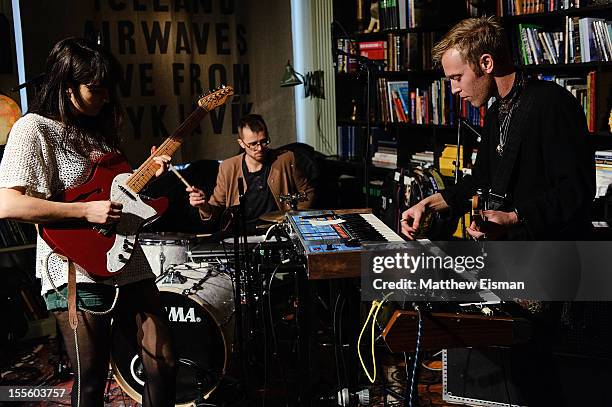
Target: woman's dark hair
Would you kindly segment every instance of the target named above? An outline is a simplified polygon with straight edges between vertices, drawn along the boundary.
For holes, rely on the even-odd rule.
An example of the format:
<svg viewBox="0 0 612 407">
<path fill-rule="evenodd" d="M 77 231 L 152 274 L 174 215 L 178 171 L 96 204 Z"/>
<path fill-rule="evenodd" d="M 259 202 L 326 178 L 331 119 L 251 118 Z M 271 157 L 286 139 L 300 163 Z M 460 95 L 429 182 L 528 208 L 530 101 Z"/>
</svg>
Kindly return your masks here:
<svg viewBox="0 0 612 407">
<path fill-rule="evenodd" d="M 61 136 L 60 144 L 65 147 L 69 145 L 76 147 L 78 153 L 84 154 L 93 147 L 91 142 L 84 136 L 89 135 L 97 142 L 102 142 L 117 150 L 119 143 L 119 130 L 122 120 L 122 112 L 117 93 L 116 86 L 120 78 L 120 66 L 116 59 L 100 45 L 85 39 L 72 37 L 63 40 L 55 44 L 47 59 L 45 73 L 31 109 L 32 112 L 60 121 L 65 125 L 65 130 Z M 81 98 L 78 89 L 80 84 L 101 86 L 107 89 L 109 99 L 100 112 L 96 117 L 86 117 L 76 114 L 71 108 L 72 104 L 70 100 L 69 88 L 75 89 L 73 93 L 76 98 Z"/>
</svg>

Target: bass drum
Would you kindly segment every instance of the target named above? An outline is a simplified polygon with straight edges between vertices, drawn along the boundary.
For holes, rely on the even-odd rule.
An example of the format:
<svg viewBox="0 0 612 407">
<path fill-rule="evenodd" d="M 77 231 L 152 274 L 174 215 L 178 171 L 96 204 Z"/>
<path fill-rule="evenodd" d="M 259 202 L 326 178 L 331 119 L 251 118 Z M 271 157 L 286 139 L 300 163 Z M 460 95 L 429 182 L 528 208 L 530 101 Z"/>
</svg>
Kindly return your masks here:
<svg viewBox="0 0 612 407">
<path fill-rule="evenodd" d="M 167 312 L 175 346 L 177 366 L 176 391 L 176 406 L 192 406 L 200 394 L 205 399 L 215 390 L 226 371 L 233 341 L 234 315 L 233 284 L 230 276 L 215 266 L 204 263 L 187 263 L 173 267 L 167 277 L 157 283 L 161 296 L 162 303 Z M 120 386 L 131 398 L 141 403 L 144 384 L 144 372 L 140 357 L 134 344 L 118 331 L 113 333 L 113 345 L 111 353 L 111 364 L 115 378 Z M 198 391 L 198 380 L 202 383 Z"/>
</svg>

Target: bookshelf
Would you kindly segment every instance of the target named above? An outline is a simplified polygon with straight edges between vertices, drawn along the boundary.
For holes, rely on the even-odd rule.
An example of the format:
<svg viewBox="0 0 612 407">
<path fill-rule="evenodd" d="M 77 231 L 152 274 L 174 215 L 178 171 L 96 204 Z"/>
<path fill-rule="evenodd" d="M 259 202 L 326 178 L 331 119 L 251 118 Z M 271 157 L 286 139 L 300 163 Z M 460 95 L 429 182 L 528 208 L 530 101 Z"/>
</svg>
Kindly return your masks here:
<svg viewBox="0 0 612 407">
<path fill-rule="evenodd" d="M 596 184 L 596 198 L 592 206 L 592 219 L 611 222 L 610 211 L 610 198 L 607 194 L 612 178 L 612 165 L 602 162 L 600 158 L 601 154 L 612 154 L 612 86 L 612 1 L 600 4 L 590 1 L 581 0 L 573 3 L 579 7 L 564 8 L 552 7 L 550 2 L 543 2 L 544 12 L 526 13 L 509 16 L 508 7 L 501 9 L 498 3 L 497 14 L 502 16 L 506 31 L 510 33 L 511 42 L 518 67 L 527 73 L 545 78 L 565 78 L 563 86 L 574 94 L 583 107 L 591 135 L 590 142 L 595 152 Z M 516 5 L 517 0 L 506 0 L 505 5 Z M 552 5 L 561 5 L 563 1 L 555 1 Z M 585 46 L 589 52 L 585 53 Z"/>
<path fill-rule="evenodd" d="M 604 26 L 612 21 L 612 1 L 600 0 L 483 0 L 478 8 L 473 7 L 474 2 L 461 0 L 427 1 L 427 7 L 439 7 L 438 11 L 424 16 L 416 26 L 401 26 L 400 7 L 418 3 L 413 0 L 379 1 L 381 3 L 398 5 L 396 10 L 387 10 L 379 32 L 363 33 L 370 19 L 368 11 L 363 16 L 361 25 L 357 23 L 355 3 L 361 1 L 363 10 L 369 10 L 370 0 L 339 0 L 334 2 L 334 19 L 343 26 L 343 30 L 332 29 L 333 46 L 357 54 L 384 61 L 386 66 L 370 71 L 370 111 L 368 116 L 365 104 L 367 93 L 367 73 L 347 57 L 336 61 L 336 108 L 338 132 L 338 154 L 341 160 L 354 160 L 363 165 L 363 154 L 368 144 L 372 179 L 381 179 L 394 171 L 388 168 L 413 168 L 425 154 L 433 157 L 433 166 L 442 173 L 440 166 L 442 154 L 447 144 L 457 145 L 457 117 L 468 118 L 471 125 L 479 131 L 478 115 L 447 93 L 443 101 L 432 102 L 434 91 L 430 86 L 438 80 L 442 84 L 443 72 L 426 62 L 431 58 L 431 48 L 452 25 L 464 18 L 482 15 L 497 15 L 501 18 L 507 33 L 517 68 L 529 75 L 555 81 L 573 93 L 584 108 L 590 133 L 589 141 L 594 151 L 612 150 L 612 134 L 608 120 L 612 113 L 612 43 L 602 43 L 606 33 L 601 30 L 598 44 L 586 59 L 574 42 L 582 46 L 580 23 L 602 20 Z M 408 81 L 409 94 L 419 88 L 421 98 L 427 92 L 425 104 L 430 108 L 437 103 L 438 113 L 442 110 L 447 115 L 444 121 L 432 119 L 431 113 L 418 122 L 412 117 L 402 118 L 400 113 L 393 113 L 393 97 L 382 92 L 390 83 Z M 526 60 L 521 39 L 522 27 L 535 28 L 533 40 L 541 40 L 537 63 Z M 478 140 L 472 131 L 462 131 L 463 162 L 469 164 L 473 159 Z M 376 138 L 382 138 L 384 149 L 382 156 L 387 156 L 389 150 L 395 148 L 397 161 L 385 164 L 386 169 L 377 168 L 376 149 L 382 143 Z M 608 175 L 612 180 L 612 166 L 602 169 L 598 162 L 598 191 L 606 182 L 599 182 Z M 595 209 L 593 219 L 610 219 Z M 373 129 L 369 141 L 365 136 L 367 125 Z M 575 36 L 566 51 L 565 42 L 571 35 Z M 351 143 L 344 142 L 344 137 L 350 134 Z M 450 172 L 445 158 L 446 176 Z M 347 152 L 347 145 L 357 150 Z M 549 48 L 544 50 L 546 40 Z"/>
<path fill-rule="evenodd" d="M 510 22 L 526 20 L 552 19 L 568 16 L 587 16 L 595 13 L 606 12 L 610 12 L 610 4 L 588 5 L 588 2 L 580 1 L 584 5 L 580 7 L 573 7 L 565 9 L 559 8 L 559 7 L 555 9 L 541 12 L 517 14 L 507 14 L 506 10 L 502 11 L 498 8 L 496 11 L 497 15 Z"/>
<path fill-rule="evenodd" d="M 497 14 L 502 16 L 506 30 L 509 34 L 515 58 L 520 69 L 531 74 L 547 79 L 561 78 L 564 83 L 557 82 L 574 94 L 584 108 L 589 130 L 593 136 L 592 140 L 594 145 L 601 145 L 605 140 L 598 137 L 612 136 L 608 119 L 611 113 L 612 101 L 612 2 L 589 0 L 572 1 L 573 7 L 563 8 L 563 1 L 546 2 L 542 1 L 531 2 L 539 12 L 527 13 L 523 12 L 508 13 L 508 8 L 515 8 L 520 1 L 508 0 L 497 5 Z M 612 144 L 608 143 L 608 149 Z"/>
<path fill-rule="evenodd" d="M 364 154 L 360 151 L 345 152 L 341 133 L 362 133 L 358 140 L 348 143 L 365 151 L 363 133 L 368 123 L 373 127 L 372 140 L 367 140 L 371 147 L 370 156 L 374 158 L 372 167 L 376 167 L 376 145 L 382 144 L 376 138 L 382 137 L 387 151 L 395 141 L 396 161 L 389 166 L 410 167 L 412 154 L 428 151 L 435 157 L 434 162 L 436 166 L 439 157 L 446 144 L 456 144 L 458 108 L 458 99 L 452 96 L 449 87 L 441 91 L 443 73 L 441 69 L 435 69 L 431 63 L 431 48 L 448 29 L 451 25 L 471 14 L 464 1 L 429 1 L 424 9 L 416 12 L 417 17 L 411 24 L 402 22 L 399 16 L 400 1 L 397 9 L 381 13 L 381 31 L 372 33 L 359 32 L 354 13 L 354 1 L 334 1 L 334 18 L 346 28 L 343 32 L 337 32 L 336 45 L 344 50 L 384 61 L 386 66 L 371 73 L 371 102 L 370 117 L 366 117 L 366 107 L 354 101 L 366 101 L 366 73 L 356 68 L 347 57 L 337 60 L 336 90 L 337 100 L 337 113 L 339 157 L 347 159 L 354 158 L 361 159 Z M 398 87 L 403 83 L 405 89 L 401 104 L 404 108 L 394 106 L 398 101 L 390 102 L 401 92 Z M 467 143 L 473 145 L 476 141 L 472 134 L 464 134 Z M 408 16 L 415 11 L 410 9 L 411 1 L 405 1 Z M 434 82 L 440 82 L 437 89 L 431 88 Z M 365 9 L 369 9 L 369 1 L 364 0 Z M 367 24 L 369 17 L 367 12 L 363 19 Z M 351 40 L 346 39 L 346 32 L 350 32 Z M 435 92 L 438 102 L 432 101 Z M 438 109 L 430 108 L 435 104 Z M 382 5 L 392 3 L 380 2 Z"/>
<path fill-rule="evenodd" d="M 609 23 L 612 19 L 612 2 L 596 5 L 594 0 L 536 0 L 528 2 L 517 0 L 487 0 L 480 9 L 474 9 L 468 2 L 460 1 L 444 2 L 444 8 L 431 19 L 424 18 L 416 27 L 398 28 L 402 19 L 398 13 L 403 4 L 410 9 L 412 0 L 394 2 L 400 5 L 394 10 L 386 10 L 381 22 L 381 31 L 372 33 L 357 32 L 354 2 L 346 1 L 334 2 L 334 18 L 346 28 L 343 33 L 336 32 L 337 46 L 352 47 L 352 52 L 364 54 L 363 44 L 373 58 L 384 60 L 387 66 L 372 72 L 371 81 L 375 83 L 369 91 L 374 96 L 370 103 L 374 108 L 369 118 L 365 118 L 365 107 L 355 102 L 365 99 L 366 74 L 353 66 L 348 58 L 337 63 L 336 87 L 337 101 L 337 123 L 339 127 L 363 128 L 368 124 L 392 134 L 397 138 L 397 166 L 407 166 L 405 150 L 416 151 L 427 146 L 432 147 L 436 156 L 445 143 L 452 140 L 457 131 L 456 120 L 441 124 L 432 119 L 416 124 L 409 118 L 407 123 L 394 116 L 393 112 L 384 112 L 385 108 L 380 83 L 408 81 L 410 89 L 427 90 L 427 85 L 443 77 L 442 71 L 429 66 L 423 62 L 430 57 L 430 41 L 424 45 L 424 36 L 436 41 L 455 22 L 472 15 L 495 14 L 501 17 L 508 33 L 518 68 L 531 75 L 550 80 L 580 79 L 583 83 L 578 84 L 578 98 L 582 97 L 590 128 L 592 145 L 595 149 L 612 148 L 612 134 L 607 122 L 612 106 L 612 52 L 606 56 L 600 46 L 601 60 L 591 60 L 587 62 L 566 63 L 564 55 L 558 63 L 543 61 L 526 65 L 521 57 L 521 45 L 518 28 L 523 23 L 540 27 L 543 32 L 556 31 L 563 34 L 569 19 L 600 19 Z M 416 63 L 405 63 L 406 55 L 411 53 L 405 40 L 410 35 L 417 36 L 414 45 L 419 53 Z M 454 100 L 454 115 L 468 116 L 463 110 L 459 112 Z M 363 26 L 368 26 L 369 14 L 365 13 Z M 563 9 L 564 3 L 573 3 L 574 7 Z M 593 75 L 593 83 L 587 84 L 589 75 Z M 364 0 L 364 10 L 368 10 L 369 2 Z M 346 39 L 346 32 L 352 33 L 350 41 Z M 595 94 L 596 100 L 589 100 L 591 92 Z M 347 156 L 340 151 L 340 157 Z M 564 48 L 562 43 L 556 47 Z M 397 52 L 398 42 L 401 49 Z"/>
</svg>

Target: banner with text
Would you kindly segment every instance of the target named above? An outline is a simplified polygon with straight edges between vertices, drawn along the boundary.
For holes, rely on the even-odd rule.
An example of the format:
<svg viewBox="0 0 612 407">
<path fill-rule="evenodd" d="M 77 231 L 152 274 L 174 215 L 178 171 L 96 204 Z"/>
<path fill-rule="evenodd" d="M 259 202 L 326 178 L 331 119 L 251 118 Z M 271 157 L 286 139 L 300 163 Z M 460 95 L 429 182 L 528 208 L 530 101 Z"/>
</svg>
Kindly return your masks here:
<svg viewBox="0 0 612 407">
<path fill-rule="evenodd" d="M 240 7 L 240 0 L 90 0 L 80 2 L 58 1 L 42 2 L 35 7 L 29 2 L 22 1 L 25 55 L 46 55 L 55 41 L 70 36 L 83 36 L 98 40 L 116 56 L 123 68 L 123 77 L 119 87 L 119 93 L 126 113 L 123 137 L 124 150 L 132 152 L 131 159 L 140 161 L 147 156 L 150 145 L 161 143 L 191 112 L 201 94 L 222 84 L 234 86 L 237 95 L 225 105 L 210 112 L 187 140 L 175 161 L 191 161 L 204 158 L 221 159 L 236 153 L 237 120 L 252 110 L 249 57 L 250 47 L 244 7 Z"/>
</svg>

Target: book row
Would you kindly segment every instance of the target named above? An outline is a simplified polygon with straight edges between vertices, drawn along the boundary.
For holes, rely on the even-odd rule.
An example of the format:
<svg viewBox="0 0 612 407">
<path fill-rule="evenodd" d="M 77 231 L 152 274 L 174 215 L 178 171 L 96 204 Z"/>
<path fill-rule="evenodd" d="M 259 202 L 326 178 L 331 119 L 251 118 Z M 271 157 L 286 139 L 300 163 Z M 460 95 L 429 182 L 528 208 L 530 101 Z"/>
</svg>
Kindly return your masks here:
<svg viewBox="0 0 612 407">
<path fill-rule="evenodd" d="M 409 81 L 390 81 L 385 78 L 378 78 L 377 83 L 378 87 L 377 98 L 379 114 L 378 119 L 384 122 L 398 123 L 429 124 L 447 126 L 455 125 L 459 114 L 472 125 L 483 126 L 485 107 L 475 108 L 466 101 L 460 101 L 458 97 L 452 95 L 450 81 L 445 78 L 438 79 L 425 86 L 419 87 L 411 87 Z"/>
<path fill-rule="evenodd" d="M 497 0 L 497 15 L 502 16 L 507 16 L 549 12 L 573 9 L 574 8 L 581 8 L 609 3 L 609 0 Z"/>
<path fill-rule="evenodd" d="M 564 31 L 545 31 L 541 26 L 534 24 L 521 24 L 517 25 L 518 35 L 518 53 L 517 58 L 523 65 L 557 64 L 562 64 L 605 61 L 612 61 L 612 22 L 600 18 L 582 17 L 565 17 Z"/>
</svg>

